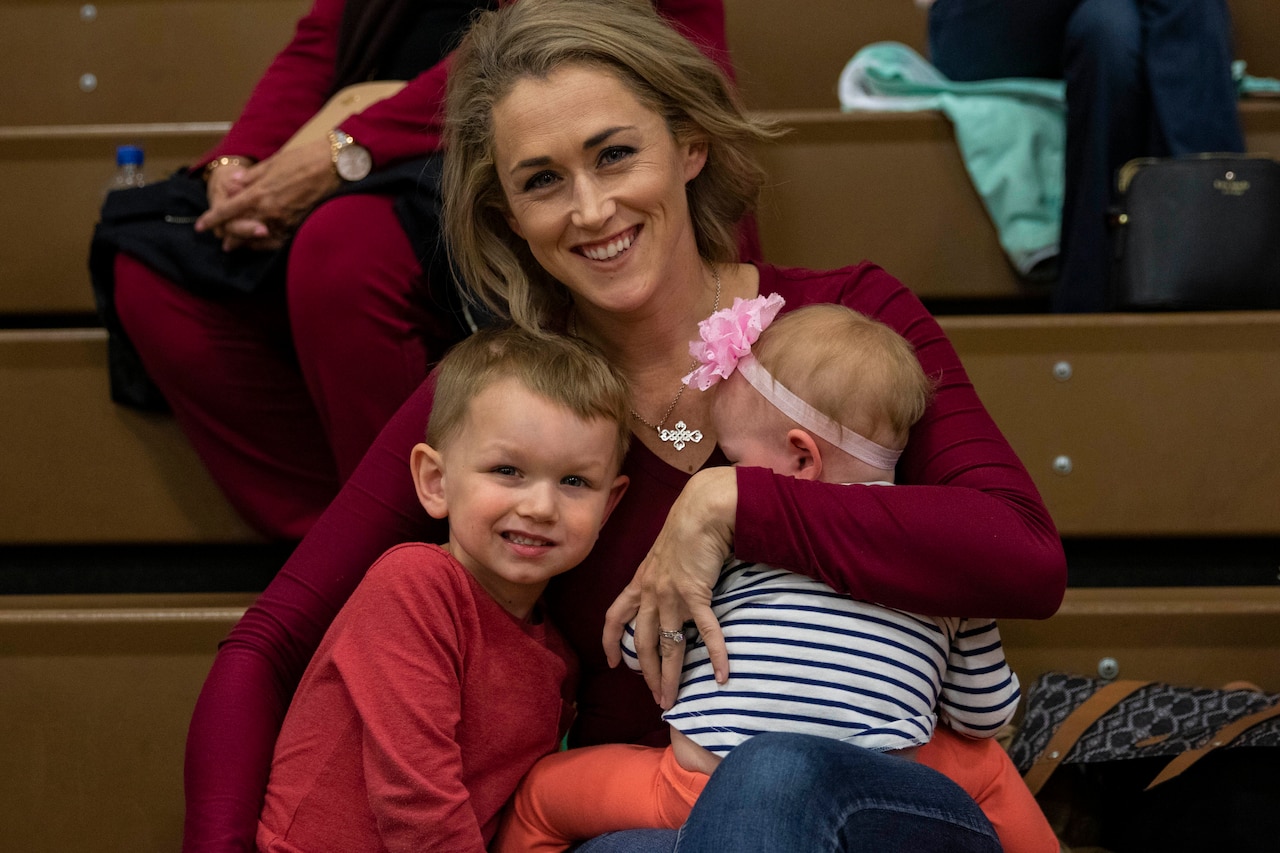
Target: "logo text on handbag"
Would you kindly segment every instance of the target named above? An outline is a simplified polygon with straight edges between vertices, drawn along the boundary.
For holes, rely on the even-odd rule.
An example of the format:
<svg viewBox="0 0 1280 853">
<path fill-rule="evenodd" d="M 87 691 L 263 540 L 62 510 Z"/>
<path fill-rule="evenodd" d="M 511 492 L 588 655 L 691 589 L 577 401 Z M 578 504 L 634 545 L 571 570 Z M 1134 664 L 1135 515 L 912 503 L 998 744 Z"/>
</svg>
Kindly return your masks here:
<svg viewBox="0 0 1280 853">
<path fill-rule="evenodd" d="M 1223 195 L 1234 196 L 1241 196 L 1250 189 L 1250 182 L 1246 180 L 1236 180 L 1234 171 L 1226 171 L 1224 178 L 1213 180 L 1213 187 Z"/>
</svg>

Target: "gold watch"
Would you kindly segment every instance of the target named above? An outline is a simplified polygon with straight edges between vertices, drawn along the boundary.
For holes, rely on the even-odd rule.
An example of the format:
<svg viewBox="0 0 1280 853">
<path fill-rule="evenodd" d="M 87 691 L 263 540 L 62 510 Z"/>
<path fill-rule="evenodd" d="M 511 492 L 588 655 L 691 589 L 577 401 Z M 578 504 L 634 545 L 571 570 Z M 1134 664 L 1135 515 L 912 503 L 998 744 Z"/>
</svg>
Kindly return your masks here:
<svg viewBox="0 0 1280 853">
<path fill-rule="evenodd" d="M 343 180 L 349 182 L 362 180 L 369 175 L 372 169 L 372 159 L 369 150 L 356 143 L 352 137 L 338 127 L 327 133 L 331 148 L 331 159 L 337 175 Z"/>
</svg>

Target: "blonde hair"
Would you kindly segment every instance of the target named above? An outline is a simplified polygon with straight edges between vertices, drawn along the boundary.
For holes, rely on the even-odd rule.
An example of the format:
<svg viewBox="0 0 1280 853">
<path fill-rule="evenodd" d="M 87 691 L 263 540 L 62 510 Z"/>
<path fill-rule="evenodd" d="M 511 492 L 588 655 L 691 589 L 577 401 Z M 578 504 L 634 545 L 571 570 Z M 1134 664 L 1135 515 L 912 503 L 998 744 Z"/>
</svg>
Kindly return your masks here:
<svg viewBox="0 0 1280 853">
<path fill-rule="evenodd" d="M 757 144 L 780 134 L 770 123 L 748 116 L 722 70 L 657 15 L 647 0 L 616 0 L 604 6 L 595 0 L 522 0 L 491 12 L 480 13 L 453 56 L 448 79 L 444 141 L 443 218 L 448 247 L 465 291 L 491 311 L 537 331 L 563 315 L 569 304 L 568 291 L 541 268 L 522 239 L 512 232 L 506 220 L 507 204 L 494 164 L 493 109 L 524 78 L 544 79 L 558 68 L 571 64 L 595 67 L 614 75 L 641 103 L 662 117 L 679 143 L 706 141 L 708 149 L 706 164 L 686 188 L 699 254 L 710 262 L 737 260 L 737 222 L 756 205 L 765 174 L 752 151 Z"/>
<path fill-rule="evenodd" d="M 528 390 L 568 409 L 583 420 L 604 419 L 617 425 L 616 461 L 619 467 L 628 450 L 631 436 L 629 428 L 630 392 L 626 380 L 593 345 L 579 339 L 528 331 L 513 326 L 481 330 L 453 346 L 439 364 L 432 410 L 426 430 L 427 444 L 442 450 L 458 433 L 464 424 L 471 400 L 496 381 L 514 378 Z"/>
<path fill-rule="evenodd" d="M 776 380 L 820 412 L 861 435 L 899 449 L 905 446 L 910 428 L 922 417 L 933 395 L 933 384 L 920 366 L 910 343 L 887 325 L 837 304 L 817 304 L 802 307 L 778 317 L 761 335 L 752 348 L 752 353 Z"/>
</svg>

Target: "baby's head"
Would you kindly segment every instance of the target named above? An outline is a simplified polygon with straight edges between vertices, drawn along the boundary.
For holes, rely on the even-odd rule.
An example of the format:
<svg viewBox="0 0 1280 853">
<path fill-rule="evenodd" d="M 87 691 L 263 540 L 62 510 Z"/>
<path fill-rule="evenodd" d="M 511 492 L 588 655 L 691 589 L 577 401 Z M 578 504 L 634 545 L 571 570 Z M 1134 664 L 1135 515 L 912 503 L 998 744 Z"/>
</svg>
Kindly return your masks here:
<svg viewBox="0 0 1280 853">
<path fill-rule="evenodd" d="M 773 320 L 783 301 L 775 295 L 737 303 L 729 311 L 756 313 L 759 318 L 731 324 L 745 332 L 736 349 L 751 349 L 726 370 L 723 365 L 715 371 L 725 379 L 714 403 L 713 414 L 719 445 L 733 464 L 767 467 L 778 473 L 830 482 L 892 481 L 894 466 L 912 427 L 924 413 L 932 396 L 932 384 L 918 363 L 910 344 L 888 326 L 837 304 L 819 304 L 801 307 Z"/>
<path fill-rule="evenodd" d="M 456 345 L 440 363 L 426 442 L 414 447 L 410 464 L 420 501 L 431 517 L 449 519 L 449 552 L 510 612 L 524 618 L 549 578 L 576 566 L 590 551 L 602 526 L 626 488 L 627 478 L 619 473 L 629 442 L 630 394 L 625 380 L 593 347 L 579 340 L 510 328 L 481 331 Z"/>
</svg>

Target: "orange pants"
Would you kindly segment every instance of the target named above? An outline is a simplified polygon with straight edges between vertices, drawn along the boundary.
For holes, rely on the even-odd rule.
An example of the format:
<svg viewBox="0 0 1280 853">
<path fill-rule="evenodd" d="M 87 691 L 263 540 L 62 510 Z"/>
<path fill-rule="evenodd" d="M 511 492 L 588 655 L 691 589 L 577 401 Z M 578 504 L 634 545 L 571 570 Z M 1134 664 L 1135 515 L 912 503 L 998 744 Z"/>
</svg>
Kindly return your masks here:
<svg viewBox="0 0 1280 853">
<path fill-rule="evenodd" d="M 608 832 L 636 828 L 677 828 L 682 825 L 709 777 L 680 768 L 671 749 L 616 744 L 561 751 L 538 761 L 523 781 L 490 849 L 491 853 L 559 853 L 574 843 Z M 994 740 L 966 738 L 939 726 L 931 742 L 919 748 L 915 760 L 948 776 L 974 798 L 996 831 L 1006 853 L 1056 853 L 1060 845 L 1044 815 L 1006 753 Z"/>
<path fill-rule="evenodd" d="M 648 828 L 677 828 L 683 824 L 709 776 L 682 769 L 675 760 L 672 749 L 621 744 L 609 744 L 562 751 L 539 760 L 522 781 L 489 849 L 491 853 L 548 853 L 565 850 L 572 843 L 617 830 Z"/>
</svg>

